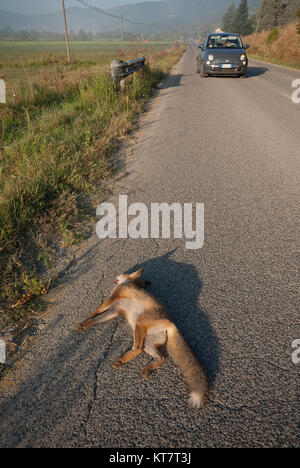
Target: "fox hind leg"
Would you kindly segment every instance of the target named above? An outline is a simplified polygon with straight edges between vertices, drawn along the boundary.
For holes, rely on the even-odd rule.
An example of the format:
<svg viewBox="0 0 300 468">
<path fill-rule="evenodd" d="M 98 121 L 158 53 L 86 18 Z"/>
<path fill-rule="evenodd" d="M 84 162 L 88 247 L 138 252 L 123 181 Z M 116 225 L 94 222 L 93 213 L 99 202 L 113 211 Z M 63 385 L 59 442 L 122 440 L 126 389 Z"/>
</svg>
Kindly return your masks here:
<svg viewBox="0 0 300 468">
<path fill-rule="evenodd" d="M 136 325 L 135 330 L 134 344 L 131 350 L 126 353 L 122 356 L 114 361 L 113 366 L 115 368 L 120 368 L 126 363 L 132 360 L 140 354 L 142 353 L 143 349 L 144 340 L 146 335 L 146 331 L 145 328 L 138 325 Z"/>
<path fill-rule="evenodd" d="M 166 343 L 166 332 L 162 331 L 154 335 L 148 334 L 145 341 L 144 351 L 148 354 L 153 357 L 153 361 L 144 367 L 142 371 L 142 378 L 147 379 L 153 371 L 163 364 L 166 358 L 163 355 L 158 349 Z"/>
<path fill-rule="evenodd" d="M 156 369 L 163 364 L 166 358 L 159 352 L 158 348 L 154 347 L 152 348 L 145 348 L 145 352 L 146 352 L 151 355 L 154 359 L 154 360 L 143 368 L 142 373 L 142 377 L 145 379 L 149 378 L 150 374 Z"/>
</svg>

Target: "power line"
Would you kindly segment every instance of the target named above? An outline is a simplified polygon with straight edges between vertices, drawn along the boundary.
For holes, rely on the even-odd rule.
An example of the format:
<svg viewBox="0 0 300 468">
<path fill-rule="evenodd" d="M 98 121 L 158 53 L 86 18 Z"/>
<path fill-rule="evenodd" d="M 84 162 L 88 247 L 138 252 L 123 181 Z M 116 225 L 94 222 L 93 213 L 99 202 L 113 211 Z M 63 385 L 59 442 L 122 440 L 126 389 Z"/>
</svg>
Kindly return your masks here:
<svg viewBox="0 0 300 468">
<path fill-rule="evenodd" d="M 153 26 L 154 24 L 155 23 L 150 23 L 136 22 L 128 19 L 122 16 L 120 16 L 110 13 L 107 11 L 97 7 L 93 6 L 89 4 L 83 0 L 75 0 L 79 3 L 86 6 L 87 7 L 104 15 L 121 20 L 122 20 L 128 23 L 136 25 Z"/>
</svg>

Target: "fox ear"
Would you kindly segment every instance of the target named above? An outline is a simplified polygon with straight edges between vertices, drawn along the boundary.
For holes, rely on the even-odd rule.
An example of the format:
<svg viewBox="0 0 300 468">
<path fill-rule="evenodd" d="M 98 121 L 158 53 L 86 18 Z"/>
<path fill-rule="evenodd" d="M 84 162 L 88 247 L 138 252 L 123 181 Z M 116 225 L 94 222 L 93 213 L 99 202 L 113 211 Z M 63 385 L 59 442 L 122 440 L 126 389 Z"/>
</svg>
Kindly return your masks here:
<svg viewBox="0 0 300 468">
<path fill-rule="evenodd" d="M 142 273 L 144 270 L 144 268 L 141 269 L 129 275 L 128 276 L 129 279 L 136 279 L 140 278 Z"/>
</svg>

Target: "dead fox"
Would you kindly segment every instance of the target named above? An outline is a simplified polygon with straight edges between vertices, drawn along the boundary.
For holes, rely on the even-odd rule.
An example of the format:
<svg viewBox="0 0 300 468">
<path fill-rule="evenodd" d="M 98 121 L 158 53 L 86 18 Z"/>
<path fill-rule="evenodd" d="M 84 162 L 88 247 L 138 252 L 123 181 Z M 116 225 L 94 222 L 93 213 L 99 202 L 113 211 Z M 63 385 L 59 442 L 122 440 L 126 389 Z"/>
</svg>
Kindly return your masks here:
<svg viewBox="0 0 300 468">
<path fill-rule="evenodd" d="M 113 362 L 113 368 L 120 368 L 128 362 L 144 351 L 154 358 L 152 362 L 143 368 L 142 373 L 143 378 L 148 378 L 151 372 L 164 363 L 165 357 L 160 353 L 159 348 L 166 344 L 168 352 L 175 362 L 181 369 L 187 383 L 190 388 L 190 404 L 198 409 L 208 402 L 209 394 L 208 381 L 205 372 L 187 343 L 171 319 L 164 305 L 157 299 L 144 289 L 151 283 L 141 280 L 142 269 L 130 274 L 122 274 L 115 279 L 116 285 L 110 297 L 88 317 L 85 321 L 78 325 L 77 330 L 81 331 L 89 327 L 112 319 L 123 314 L 134 331 L 134 344 L 131 350 Z"/>
</svg>

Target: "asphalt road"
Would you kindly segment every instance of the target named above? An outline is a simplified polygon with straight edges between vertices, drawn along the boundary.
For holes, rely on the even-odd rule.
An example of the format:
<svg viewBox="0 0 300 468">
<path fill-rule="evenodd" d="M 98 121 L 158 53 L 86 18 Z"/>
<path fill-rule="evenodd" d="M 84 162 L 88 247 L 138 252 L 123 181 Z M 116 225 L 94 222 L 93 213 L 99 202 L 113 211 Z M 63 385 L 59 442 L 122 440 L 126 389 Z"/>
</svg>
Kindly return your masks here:
<svg viewBox="0 0 300 468">
<path fill-rule="evenodd" d="M 81 246 L 75 263 L 62 280 L 60 287 L 49 295 L 49 312 L 41 322 L 38 337 L 15 374 L 16 384 L 2 393 L 0 446 L 5 447 L 293 447 L 298 446 L 297 429 L 299 410 L 297 403 L 297 383 L 299 368 L 292 361 L 292 341 L 300 336 L 299 323 L 296 310 L 297 284 L 296 251 L 296 202 L 299 197 L 300 106 L 291 102 L 292 81 L 300 78 L 299 72 L 251 60 L 248 78 L 201 78 L 195 72 L 196 49 L 190 46 L 182 60 L 154 99 L 148 111 L 141 119 L 139 128 L 121 151 L 126 160 L 127 175 L 116 182 L 115 193 L 109 200 L 117 204 L 119 193 L 128 194 L 128 202 L 152 203 L 195 202 L 205 204 L 205 239 L 203 249 L 187 250 L 183 239 L 109 239 L 101 242 L 95 235 Z M 141 366 L 150 359 L 144 354 L 119 371 L 111 368 L 114 360 L 132 345 L 131 331 L 121 318 L 78 335 L 73 328 L 109 295 L 116 274 L 141 266 L 145 267 L 144 277 L 153 281 L 150 290 L 166 304 L 174 320 L 194 349 L 208 374 L 212 390 L 211 403 L 200 411 L 187 406 L 187 391 L 179 371 L 169 359 L 147 382 L 141 379 Z"/>
</svg>

